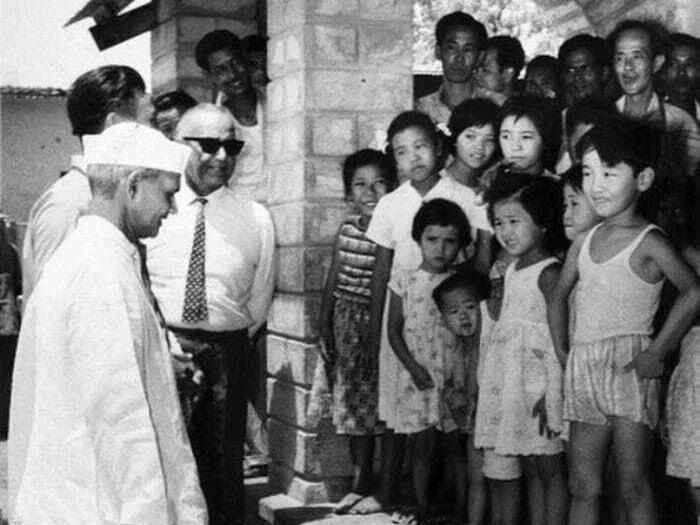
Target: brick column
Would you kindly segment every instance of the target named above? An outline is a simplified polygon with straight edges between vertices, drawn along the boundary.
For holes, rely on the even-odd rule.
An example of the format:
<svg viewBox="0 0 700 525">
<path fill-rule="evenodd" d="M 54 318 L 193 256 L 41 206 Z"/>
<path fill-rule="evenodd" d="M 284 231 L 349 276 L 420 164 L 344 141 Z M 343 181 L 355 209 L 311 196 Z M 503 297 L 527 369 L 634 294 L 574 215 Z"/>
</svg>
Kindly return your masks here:
<svg viewBox="0 0 700 525">
<path fill-rule="evenodd" d="M 341 165 L 344 156 L 369 145 L 399 111 L 411 107 L 412 3 L 404 0 L 268 0 L 268 67 L 272 81 L 268 88 L 266 151 L 270 180 L 269 202 L 277 234 L 279 264 L 275 296 L 269 317 L 268 368 L 269 443 L 272 460 L 269 482 L 304 504 L 338 498 L 351 471 L 346 439 L 311 427 L 305 416 L 317 353 L 318 324 L 321 293 L 337 228 L 348 210 L 343 200 Z"/>
<path fill-rule="evenodd" d="M 160 93 L 178 88 L 186 89 L 196 100 L 203 102 L 212 100 L 211 86 L 196 63 L 194 53 L 197 42 L 207 33 L 216 29 L 228 29 L 241 38 L 258 32 L 258 22 L 256 18 L 258 10 L 258 0 L 158 0 L 158 27 L 151 32 L 152 87 L 153 93 Z"/>
</svg>

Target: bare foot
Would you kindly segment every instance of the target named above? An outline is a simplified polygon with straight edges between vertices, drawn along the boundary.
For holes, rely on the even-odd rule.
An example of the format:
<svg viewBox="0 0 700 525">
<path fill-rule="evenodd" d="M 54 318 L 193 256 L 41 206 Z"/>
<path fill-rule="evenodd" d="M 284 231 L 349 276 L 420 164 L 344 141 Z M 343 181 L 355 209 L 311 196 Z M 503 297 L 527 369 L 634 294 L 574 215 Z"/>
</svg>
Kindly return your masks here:
<svg viewBox="0 0 700 525">
<path fill-rule="evenodd" d="M 383 511 L 383 507 L 379 501 L 373 496 L 367 496 L 353 506 L 348 513 L 355 515 L 364 515 L 376 513 Z"/>
<path fill-rule="evenodd" d="M 334 511 L 337 514 L 345 514 L 357 504 L 365 496 L 352 492 L 350 492 L 343 497 L 336 505 Z"/>
</svg>

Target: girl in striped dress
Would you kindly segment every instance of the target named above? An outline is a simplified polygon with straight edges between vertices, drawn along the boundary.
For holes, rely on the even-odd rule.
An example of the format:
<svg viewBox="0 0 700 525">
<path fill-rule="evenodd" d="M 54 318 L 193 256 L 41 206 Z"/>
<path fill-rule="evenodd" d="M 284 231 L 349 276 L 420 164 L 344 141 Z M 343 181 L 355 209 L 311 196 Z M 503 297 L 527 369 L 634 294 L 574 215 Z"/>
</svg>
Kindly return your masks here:
<svg viewBox="0 0 700 525">
<path fill-rule="evenodd" d="M 363 507 L 375 503 L 371 497 L 362 499 L 369 494 L 375 434 L 383 432 L 378 419 L 377 402 L 378 356 L 368 350 L 366 338 L 369 332 L 370 306 L 370 283 L 375 262 L 376 244 L 365 237 L 365 231 L 378 200 L 395 187 L 397 179 L 393 164 L 386 155 L 376 150 L 364 149 L 349 156 L 342 167 L 346 198 L 352 203 L 355 213 L 341 225 L 335 245 L 333 259 L 326 283 L 321 312 L 321 332 L 323 353 L 332 389 L 333 406 L 332 410 L 333 422 L 339 434 L 349 435 L 350 450 L 354 473 L 352 491 L 343 498 L 336 508 L 337 512 L 361 512 Z"/>
</svg>

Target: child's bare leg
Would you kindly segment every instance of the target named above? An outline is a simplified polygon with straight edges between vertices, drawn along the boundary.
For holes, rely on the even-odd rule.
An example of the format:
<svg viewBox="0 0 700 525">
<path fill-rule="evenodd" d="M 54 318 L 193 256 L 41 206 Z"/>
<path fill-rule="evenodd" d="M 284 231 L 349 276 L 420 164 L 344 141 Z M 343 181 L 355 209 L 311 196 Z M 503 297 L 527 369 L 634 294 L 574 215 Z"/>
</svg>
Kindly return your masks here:
<svg viewBox="0 0 700 525">
<path fill-rule="evenodd" d="M 468 497 L 468 525 L 481 525 L 484 519 L 487 497 L 486 480 L 483 475 L 482 470 L 483 459 L 482 456 L 482 451 L 474 447 L 473 434 L 468 434 L 466 451 L 467 455 Z"/>
<path fill-rule="evenodd" d="M 543 455 L 535 457 L 535 461 L 538 477 L 542 482 L 544 490 L 545 516 L 547 525 L 564 525 L 568 511 L 568 506 L 569 500 L 564 453 L 553 455 Z"/>
<path fill-rule="evenodd" d="M 431 465 L 435 446 L 436 432 L 435 428 L 429 428 L 410 436 L 412 457 L 412 471 L 414 494 L 420 513 L 427 513 L 429 505 L 428 498 L 428 493 L 430 478 Z"/>
<path fill-rule="evenodd" d="M 635 423 L 628 419 L 621 417 L 613 417 L 613 438 L 615 461 L 619 477 L 622 497 L 630 523 L 637 525 L 653 525 L 658 523 L 658 518 L 654 495 L 651 487 L 649 470 L 653 444 L 653 435 L 650 428 L 640 423 Z"/>
<path fill-rule="evenodd" d="M 450 453 L 445 465 L 451 465 L 454 475 L 455 503 L 455 514 L 462 519 L 466 518 L 467 514 L 468 466 L 466 438 L 466 435 L 460 435 L 459 431 L 455 431 L 445 435 L 446 437 Z"/>
<path fill-rule="evenodd" d="M 600 518 L 603 473 L 612 436 L 612 427 L 603 425 L 596 425 L 579 422 L 572 422 L 569 452 L 569 486 L 572 498 L 569 521 L 570 525 L 594 525 L 598 523 Z"/>
<path fill-rule="evenodd" d="M 374 435 L 357 435 L 350 437 L 350 446 L 351 458 L 353 466 L 353 482 L 352 491 L 358 494 L 367 495 L 371 492 L 372 468 L 372 463 L 374 452 Z"/>
<path fill-rule="evenodd" d="M 520 503 L 521 495 L 520 480 L 510 480 L 508 481 L 487 479 L 489 486 L 492 518 L 491 525 L 519 525 L 520 521 Z"/>
<path fill-rule="evenodd" d="M 620 485 L 614 459 L 614 453 L 610 451 L 606 465 L 603 485 L 606 496 L 607 504 L 609 505 L 610 517 L 612 521 L 615 525 L 628 525 L 629 523 L 625 507 L 620 490 Z"/>
</svg>

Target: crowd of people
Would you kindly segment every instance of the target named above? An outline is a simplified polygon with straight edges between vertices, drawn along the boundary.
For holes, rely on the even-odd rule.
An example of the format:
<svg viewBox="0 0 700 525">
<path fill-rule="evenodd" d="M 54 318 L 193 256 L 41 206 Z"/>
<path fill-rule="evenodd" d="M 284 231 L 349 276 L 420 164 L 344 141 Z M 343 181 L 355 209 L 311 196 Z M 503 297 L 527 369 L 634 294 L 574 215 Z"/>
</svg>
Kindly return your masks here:
<svg viewBox="0 0 700 525">
<path fill-rule="evenodd" d="M 685 480 L 700 517 L 700 451 L 698 390 L 700 381 L 700 232 L 698 39 L 647 20 L 624 20 L 605 39 L 582 33 L 562 43 L 557 57 L 537 56 L 526 65 L 522 45 L 514 36 L 489 36 L 483 24 L 461 11 L 445 15 L 436 26 L 436 54 L 443 66 L 442 85 L 391 120 L 382 149 L 362 149 L 347 157 L 339 171 L 352 212 L 339 228 L 320 312 L 320 359 L 309 408 L 309 421 L 326 412 L 347 442 L 353 466 L 352 488 L 336 505 L 335 512 L 364 515 L 399 508 L 398 521 L 425 523 L 435 507 L 451 501 L 456 524 L 595 524 L 605 513 L 621 524 L 661 524 L 649 467 L 658 432 L 668 437 L 667 474 Z M 266 71 L 263 39 L 217 30 L 202 37 L 195 58 L 214 90 L 211 102 L 198 102 L 182 89 L 155 96 L 149 123 L 137 122 L 145 87 L 139 74 L 127 66 L 105 66 L 82 74 L 69 89 L 67 115 L 84 151 L 32 207 L 22 252 L 22 282 L 2 280 L 3 299 L 23 295 L 24 311 L 17 347 L 9 425 L 9 508 L 11 524 L 241 524 L 244 520 L 243 456 L 248 400 L 256 402 L 257 355 L 274 286 L 274 233 L 269 211 L 252 198 L 262 178 Z M 373 472 L 378 436 L 381 441 L 378 477 Z"/>
</svg>

